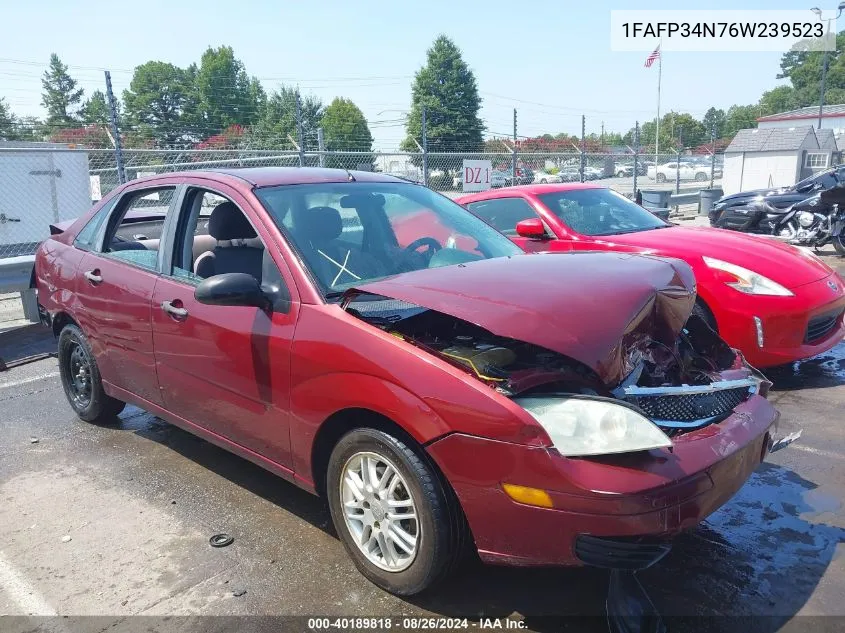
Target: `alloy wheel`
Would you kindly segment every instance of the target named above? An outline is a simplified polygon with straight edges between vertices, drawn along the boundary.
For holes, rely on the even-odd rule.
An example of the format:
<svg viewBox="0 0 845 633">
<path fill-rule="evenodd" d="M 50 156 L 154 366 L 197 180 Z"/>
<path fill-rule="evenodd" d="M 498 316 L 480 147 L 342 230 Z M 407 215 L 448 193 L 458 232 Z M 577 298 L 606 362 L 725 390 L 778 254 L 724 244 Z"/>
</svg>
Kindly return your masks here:
<svg viewBox="0 0 845 633">
<path fill-rule="evenodd" d="M 371 452 L 359 452 L 352 455 L 343 467 L 340 492 L 345 524 L 357 546 L 371 564 L 390 572 L 399 572 L 408 568 L 413 562 L 417 553 L 421 536 L 421 525 L 414 500 L 406 481 L 394 464 L 384 456 Z"/>
</svg>

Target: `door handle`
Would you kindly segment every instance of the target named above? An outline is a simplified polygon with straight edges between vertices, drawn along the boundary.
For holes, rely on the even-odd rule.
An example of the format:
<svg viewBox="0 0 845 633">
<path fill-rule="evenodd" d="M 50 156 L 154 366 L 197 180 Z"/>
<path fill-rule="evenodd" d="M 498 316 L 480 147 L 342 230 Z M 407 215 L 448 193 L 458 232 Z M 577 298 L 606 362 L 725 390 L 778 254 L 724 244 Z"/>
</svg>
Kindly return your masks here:
<svg viewBox="0 0 845 633">
<path fill-rule="evenodd" d="M 86 271 L 84 274 L 85 278 L 93 285 L 97 285 L 103 281 L 103 277 L 99 273 L 99 269 L 95 269 L 90 271 Z"/>
<path fill-rule="evenodd" d="M 185 308 L 174 306 L 172 301 L 163 301 L 161 304 L 161 309 L 173 317 L 180 320 L 185 319 L 188 315 L 188 310 Z"/>
</svg>

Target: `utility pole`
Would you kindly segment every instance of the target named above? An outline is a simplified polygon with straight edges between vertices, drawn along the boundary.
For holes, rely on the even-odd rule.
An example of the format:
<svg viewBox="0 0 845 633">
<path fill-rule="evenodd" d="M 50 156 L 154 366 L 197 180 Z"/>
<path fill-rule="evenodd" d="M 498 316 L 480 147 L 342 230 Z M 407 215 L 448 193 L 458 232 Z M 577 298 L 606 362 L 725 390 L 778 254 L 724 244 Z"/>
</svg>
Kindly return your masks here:
<svg viewBox="0 0 845 633">
<path fill-rule="evenodd" d="M 512 185 L 519 184 L 517 178 L 517 164 L 518 160 L 517 153 L 517 111 L 514 107 L 513 114 L 513 142 L 514 144 L 512 156 Z"/>
<path fill-rule="evenodd" d="M 676 170 L 676 182 L 675 193 L 678 194 L 680 186 L 680 165 L 681 153 L 683 148 L 683 144 L 682 135 L 683 130 L 682 126 L 679 126 L 679 138 L 678 136 L 679 146 L 677 151 Z M 673 121 L 673 128 L 674 126 L 674 119 Z"/>
<path fill-rule="evenodd" d="M 639 122 L 635 121 L 634 140 L 633 183 L 633 191 L 634 199 L 636 199 L 637 190 L 638 168 L 638 159 L 640 147 L 640 135 Z"/>
<path fill-rule="evenodd" d="M 321 168 L 325 166 L 325 154 L 324 135 L 324 131 L 322 127 L 317 128 L 317 134 L 319 157 L 319 165 Z"/>
<path fill-rule="evenodd" d="M 711 128 L 711 166 L 710 185 L 710 189 L 713 189 L 714 185 L 715 164 L 716 156 L 716 145 L 715 141 L 716 137 L 716 133 L 715 124 Z"/>
<path fill-rule="evenodd" d="M 104 71 L 106 84 L 107 98 L 109 103 L 110 117 L 113 138 L 118 179 L 119 183 L 122 184 L 126 182 L 125 170 L 122 149 L 122 145 L 117 117 L 117 107 L 113 92 L 110 74 L 108 70 Z"/>
<path fill-rule="evenodd" d="M 579 170 L 580 176 L 580 182 L 584 183 L 585 179 L 585 121 L 585 115 L 582 115 L 582 129 L 581 133 L 580 154 L 580 166 Z"/>
<path fill-rule="evenodd" d="M 296 122 L 298 142 L 299 158 L 299 166 L 303 167 L 305 163 L 304 148 L 304 137 L 302 123 L 301 103 L 299 90 L 296 91 Z"/>
<path fill-rule="evenodd" d="M 426 106 L 422 105 L 421 122 L 422 146 L 422 158 L 423 180 L 423 185 L 428 186 L 428 156 L 427 133 L 427 113 Z"/>
<path fill-rule="evenodd" d="M 603 153 L 604 151 L 605 145 L 604 141 L 605 129 L 604 121 L 602 121 L 601 124 L 601 147 Z"/>
</svg>

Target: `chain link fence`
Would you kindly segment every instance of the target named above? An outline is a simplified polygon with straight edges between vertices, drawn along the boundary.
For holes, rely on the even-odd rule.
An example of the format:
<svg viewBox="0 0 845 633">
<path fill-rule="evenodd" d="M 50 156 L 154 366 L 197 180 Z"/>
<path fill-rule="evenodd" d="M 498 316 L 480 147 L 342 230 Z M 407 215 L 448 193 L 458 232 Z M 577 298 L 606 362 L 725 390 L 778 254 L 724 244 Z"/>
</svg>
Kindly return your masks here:
<svg viewBox="0 0 845 633">
<path fill-rule="evenodd" d="M 453 198 L 463 193 L 463 160 L 482 160 L 491 162 L 491 187 L 496 188 L 522 184 L 596 181 L 631 197 L 639 190 L 695 191 L 721 183 L 721 157 L 697 156 L 674 153 L 655 155 L 640 154 L 561 152 L 550 153 L 476 152 L 357 152 L 260 149 L 125 149 L 121 152 L 126 180 L 173 171 L 252 167 L 327 167 L 380 172 L 424 184 Z M 0 258 L 32 254 L 39 242 L 48 236 L 50 223 L 76 218 L 120 184 L 116 152 L 110 149 L 76 149 L 52 147 L 0 148 Z"/>
</svg>

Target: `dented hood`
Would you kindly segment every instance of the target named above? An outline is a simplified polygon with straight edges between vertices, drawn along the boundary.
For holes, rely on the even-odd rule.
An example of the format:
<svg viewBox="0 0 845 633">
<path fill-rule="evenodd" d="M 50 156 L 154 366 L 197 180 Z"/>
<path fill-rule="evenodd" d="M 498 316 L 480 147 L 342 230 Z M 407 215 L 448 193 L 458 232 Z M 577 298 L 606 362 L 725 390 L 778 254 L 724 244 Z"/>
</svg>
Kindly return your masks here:
<svg viewBox="0 0 845 633">
<path fill-rule="evenodd" d="M 672 346 L 691 312 L 695 297 L 695 282 L 691 268 L 683 261 L 631 254 L 586 252 L 526 254 L 411 272 L 358 286 L 355 290 L 390 297 L 444 313 L 475 324 L 497 335 L 528 342 L 571 357 L 593 369 L 606 384 L 615 385 L 625 375 L 627 353 L 651 338 Z"/>
</svg>

